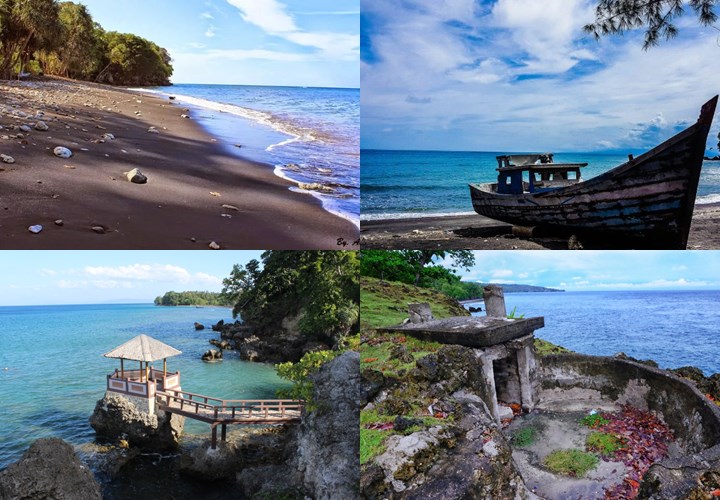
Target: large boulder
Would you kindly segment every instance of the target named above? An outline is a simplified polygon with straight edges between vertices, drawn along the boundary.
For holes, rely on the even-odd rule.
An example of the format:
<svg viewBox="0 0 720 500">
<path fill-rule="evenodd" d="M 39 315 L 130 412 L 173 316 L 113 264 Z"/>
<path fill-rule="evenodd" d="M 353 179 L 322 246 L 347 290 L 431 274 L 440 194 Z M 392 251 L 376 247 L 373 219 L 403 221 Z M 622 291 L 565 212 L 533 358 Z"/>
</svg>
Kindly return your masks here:
<svg viewBox="0 0 720 500">
<path fill-rule="evenodd" d="M 0 472 L 0 499 L 43 499 L 66 500 L 90 500 L 102 498 L 100 488 L 93 475 L 81 462 L 70 445 L 60 439 L 54 438 L 36 440 L 21 459 Z"/>
<path fill-rule="evenodd" d="M 710 493 L 720 489 L 720 445 L 716 445 L 697 454 L 681 456 L 664 460 L 651 466 L 643 478 L 638 495 L 638 499 L 671 500 L 682 498 L 687 499 L 699 499 L 714 498 Z"/>
<path fill-rule="evenodd" d="M 303 474 L 305 487 L 315 499 L 357 498 L 359 486 L 359 432 L 360 392 L 360 357 L 357 352 L 349 351 L 325 364 L 313 378 L 314 385 L 313 399 L 318 408 L 306 415 L 299 429 L 297 455 L 297 469 Z"/>
<path fill-rule="evenodd" d="M 113 440 L 124 438 L 133 446 L 154 450 L 164 450 L 176 448 L 184 426 L 184 417 L 160 411 L 152 415 L 141 409 L 129 399 L 120 395 L 109 392 L 97 403 L 89 422 L 98 436 Z"/>
</svg>

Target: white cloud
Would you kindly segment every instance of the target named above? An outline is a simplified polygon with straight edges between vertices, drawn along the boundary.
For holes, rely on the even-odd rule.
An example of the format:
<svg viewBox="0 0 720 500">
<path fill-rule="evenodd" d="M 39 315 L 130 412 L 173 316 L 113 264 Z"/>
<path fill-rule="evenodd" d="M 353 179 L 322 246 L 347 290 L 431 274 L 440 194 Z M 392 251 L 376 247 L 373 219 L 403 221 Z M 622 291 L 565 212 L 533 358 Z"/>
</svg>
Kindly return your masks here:
<svg viewBox="0 0 720 500">
<path fill-rule="evenodd" d="M 322 51 L 326 57 L 343 60 L 357 60 L 359 53 L 359 36 L 351 34 L 326 32 L 308 32 L 299 28 L 292 17 L 286 11 L 286 6 L 276 0 L 226 0 L 232 5 L 240 10 L 243 20 L 260 28 L 269 34 L 280 37 L 298 45 L 316 48 Z"/>
<path fill-rule="evenodd" d="M 206 32 L 205 31 L 205 36 L 209 38 L 211 38 L 215 37 L 216 33 L 216 29 L 214 26 L 210 26 Z"/>
<path fill-rule="evenodd" d="M 178 266 L 157 264 L 133 264 L 133 265 L 110 267 L 105 266 L 95 267 L 89 266 L 84 268 L 83 272 L 87 277 L 115 280 L 147 281 L 160 282 L 173 282 L 186 283 L 190 282 L 220 285 L 223 279 L 204 273 L 191 273 L 184 268 Z"/>
<path fill-rule="evenodd" d="M 214 17 L 211 12 L 205 12 L 201 14 L 201 18 L 207 19 L 211 20 L 215 18 Z"/>
<path fill-rule="evenodd" d="M 40 276 L 46 277 L 51 276 L 55 276 L 58 274 L 57 271 L 50 269 L 42 269 L 38 271 L 38 274 L 40 274 Z"/>
<path fill-rule="evenodd" d="M 497 269 L 493 271 L 492 276 L 493 274 L 493 279 L 499 278 L 503 278 L 513 276 L 514 272 L 512 270 L 508 269 Z"/>
</svg>

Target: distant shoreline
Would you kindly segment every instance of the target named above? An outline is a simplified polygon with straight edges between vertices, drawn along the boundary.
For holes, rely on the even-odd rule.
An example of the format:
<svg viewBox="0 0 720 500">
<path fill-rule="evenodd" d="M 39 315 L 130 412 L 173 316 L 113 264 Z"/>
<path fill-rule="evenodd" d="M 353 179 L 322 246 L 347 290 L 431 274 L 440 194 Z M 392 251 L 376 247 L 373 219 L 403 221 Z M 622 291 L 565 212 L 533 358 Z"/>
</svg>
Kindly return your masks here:
<svg viewBox="0 0 720 500">
<path fill-rule="evenodd" d="M 49 130 L 25 132 L 22 140 L 3 139 L 3 153 L 12 156 L 16 163 L 3 163 L 0 171 L 3 193 L 0 215 L 1 249 L 208 249 L 212 241 L 222 249 L 337 248 L 337 238 L 355 241 L 358 229 L 351 223 L 324 210 L 316 198 L 291 191 L 294 184 L 278 177 L 266 165 L 241 159 L 231 154 L 194 120 L 183 118 L 184 108 L 160 97 L 92 83 L 50 78 L 41 81 L 0 83 L 0 124 L 7 129 L 2 134 L 17 134 L 6 128 L 38 121 L 35 113 L 40 110 Z M 123 174 L 137 167 L 148 179 L 145 185 L 129 183 Z M 71 149 L 74 155 L 67 160 L 53 156 L 53 149 L 59 145 Z M 44 226 L 39 235 L 27 231 L 33 225 Z M 109 132 L 115 139 L 102 138 Z"/>
</svg>

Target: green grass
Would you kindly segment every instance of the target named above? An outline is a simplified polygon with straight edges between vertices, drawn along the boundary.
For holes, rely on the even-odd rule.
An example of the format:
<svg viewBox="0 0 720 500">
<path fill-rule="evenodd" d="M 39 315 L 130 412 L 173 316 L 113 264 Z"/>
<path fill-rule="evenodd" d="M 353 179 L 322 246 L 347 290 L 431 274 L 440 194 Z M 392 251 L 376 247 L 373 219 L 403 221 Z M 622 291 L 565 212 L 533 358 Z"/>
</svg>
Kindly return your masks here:
<svg viewBox="0 0 720 500">
<path fill-rule="evenodd" d="M 534 342 L 535 348 L 538 356 L 543 356 L 553 354 L 568 353 L 573 352 L 561 346 L 558 346 L 542 339 L 535 337 Z"/>
<path fill-rule="evenodd" d="M 600 414 L 596 413 L 591 415 L 587 415 L 580 420 L 580 423 L 590 428 L 596 428 L 600 427 L 609 423 L 610 422 Z"/>
<path fill-rule="evenodd" d="M 598 457 L 593 454 L 576 449 L 568 449 L 564 450 L 555 450 L 545 457 L 544 462 L 545 467 L 555 473 L 576 477 L 584 477 L 588 472 L 596 467 L 599 462 Z"/>
<path fill-rule="evenodd" d="M 513 446 L 520 447 L 524 447 L 532 445 L 535 441 L 537 437 L 537 429 L 531 426 L 529 426 L 516 430 L 512 435 L 511 442 Z"/>
<path fill-rule="evenodd" d="M 398 334 L 382 334 L 380 337 L 387 340 L 378 344 L 372 345 L 365 343 L 360 345 L 361 364 L 361 368 L 371 368 L 381 371 L 387 376 L 398 376 L 398 373 L 402 370 L 408 371 L 415 366 L 415 360 L 437 351 L 442 345 L 436 342 L 422 341 L 411 337 Z M 390 359 L 390 351 L 396 344 L 400 344 L 404 345 L 409 353 L 413 356 L 414 360 L 408 363 L 404 363 L 397 359 Z"/>
<path fill-rule="evenodd" d="M 591 451 L 595 451 L 604 456 L 608 456 L 623 448 L 623 443 L 621 439 L 611 434 L 599 432 L 593 432 L 586 437 L 586 447 Z"/>
<path fill-rule="evenodd" d="M 385 450 L 385 446 L 384 442 L 387 436 L 389 436 L 389 432 L 385 431 L 360 428 L 360 464 L 363 465 L 376 456 L 382 454 Z"/>
<path fill-rule="evenodd" d="M 360 415 L 360 423 L 361 427 L 371 424 L 376 423 L 385 423 L 392 422 L 395 417 L 386 415 L 381 415 L 374 409 L 370 410 L 361 410 Z"/>
<path fill-rule="evenodd" d="M 456 300 L 436 291 L 396 282 L 387 282 L 372 278 L 361 277 L 360 303 L 361 313 L 361 329 L 385 327 L 399 324 L 408 316 L 407 303 L 426 302 L 430 304 L 434 318 L 442 318 L 454 316 L 469 316 L 470 314 L 466 309 L 458 304 Z"/>
</svg>

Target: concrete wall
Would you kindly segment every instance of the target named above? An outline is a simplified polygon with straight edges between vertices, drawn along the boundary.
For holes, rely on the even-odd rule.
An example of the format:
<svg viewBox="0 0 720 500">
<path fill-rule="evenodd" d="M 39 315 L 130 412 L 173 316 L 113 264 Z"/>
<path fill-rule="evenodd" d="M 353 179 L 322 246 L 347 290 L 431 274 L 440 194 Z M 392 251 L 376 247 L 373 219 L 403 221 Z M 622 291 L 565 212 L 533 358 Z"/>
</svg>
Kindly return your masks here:
<svg viewBox="0 0 720 500">
<path fill-rule="evenodd" d="M 638 408 L 653 411 L 672 429 L 679 445 L 686 453 L 695 453 L 720 443 L 720 409 L 697 390 L 691 383 L 667 372 L 634 362 L 615 358 L 587 356 L 572 354 L 561 354 L 542 357 L 539 361 L 539 407 L 551 409 L 574 407 L 578 408 L 611 407 L 616 403 L 631 405 Z"/>
</svg>

